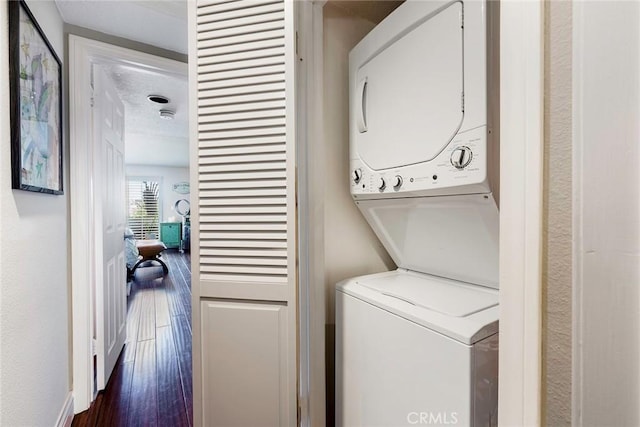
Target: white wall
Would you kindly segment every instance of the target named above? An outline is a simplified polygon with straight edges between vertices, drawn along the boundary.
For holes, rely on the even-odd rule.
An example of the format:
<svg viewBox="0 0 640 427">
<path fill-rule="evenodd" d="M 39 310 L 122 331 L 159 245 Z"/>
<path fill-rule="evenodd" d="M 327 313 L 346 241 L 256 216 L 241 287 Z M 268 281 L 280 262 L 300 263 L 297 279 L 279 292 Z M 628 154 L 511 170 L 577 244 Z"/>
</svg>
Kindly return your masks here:
<svg viewBox="0 0 640 427">
<path fill-rule="evenodd" d="M 126 165 L 126 173 L 127 177 L 161 177 L 160 191 L 161 207 L 161 222 L 167 222 L 170 217 L 174 216 L 176 221 L 180 222 L 183 218 L 175 212 L 174 205 L 177 200 L 184 199 L 190 200 L 190 194 L 180 194 L 173 191 L 173 184 L 181 182 L 189 182 L 189 168 L 161 166 L 135 165 Z"/>
<path fill-rule="evenodd" d="M 572 37 L 571 2 L 548 2 L 545 7 L 545 143 L 543 255 L 543 394 L 542 398 L 543 418 L 549 426 L 571 426 L 572 312 L 572 201 L 570 196 L 572 181 L 572 75 Z"/>
<path fill-rule="evenodd" d="M 575 153 L 576 239 L 576 305 L 575 376 L 576 410 L 575 425 L 593 426 L 608 425 L 640 426 L 640 240 L 640 176 L 638 165 L 640 158 L 640 2 L 615 2 L 575 2 L 573 15 L 575 56 L 573 65 Z"/>
<path fill-rule="evenodd" d="M 0 368 L 0 426 L 50 426 L 55 424 L 70 389 L 69 288 L 69 274 L 67 230 L 68 202 L 68 161 L 65 159 L 65 195 L 57 196 L 32 193 L 11 189 L 8 53 L 8 23 L 7 2 L 3 1 L 0 7 L 0 94 L 1 105 L 0 126 L 0 227 Z M 61 59 L 63 59 L 63 23 L 53 1 L 31 1 L 27 3 Z M 68 143 L 63 151 L 68 160 Z"/>
</svg>

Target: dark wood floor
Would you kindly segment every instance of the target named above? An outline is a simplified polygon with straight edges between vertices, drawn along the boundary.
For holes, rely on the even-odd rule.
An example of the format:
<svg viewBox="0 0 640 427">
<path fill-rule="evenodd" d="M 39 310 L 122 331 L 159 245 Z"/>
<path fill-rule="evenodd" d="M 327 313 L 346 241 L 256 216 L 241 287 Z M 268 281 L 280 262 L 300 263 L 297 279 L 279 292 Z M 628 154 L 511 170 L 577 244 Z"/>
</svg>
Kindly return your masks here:
<svg viewBox="0 0 640 427">
<path fill-rule="evenodd" d="M 191 307 L 191 278 L 189 254 L 181 254 L 176 251 L 165 251 L 163 258 L 169 268 L 169 274 L 163 277 L 161 267 L 155 265 L 137 269 L 128 300 L 127 331 L 127 342 L 105 390 L 99 394 L 89 410 L 75 416 L 71 426 L 192 426 L 192 375 L 191 354 L 192 350 Z"/>
</svg>

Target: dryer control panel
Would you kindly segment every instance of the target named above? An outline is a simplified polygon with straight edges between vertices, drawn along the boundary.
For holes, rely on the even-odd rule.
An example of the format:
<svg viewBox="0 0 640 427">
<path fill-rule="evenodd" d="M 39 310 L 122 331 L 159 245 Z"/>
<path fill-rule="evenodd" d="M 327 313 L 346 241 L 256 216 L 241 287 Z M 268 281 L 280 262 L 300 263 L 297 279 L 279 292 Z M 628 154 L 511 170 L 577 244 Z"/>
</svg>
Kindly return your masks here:
<svg viewBox="0 0 640 427">
<path fill-rule="evenodd" d="M 382 170 L 374 170 L 359 158 L 352 159 L 350 163 L 351 171 L 351 193 L 355 199 L 362 199 L 427 196 L 431 195 L 485 193 L 490 191 L 487 181 L 487 171 L 486 127 L 483 126 L 457 135 L 434 160 L 401 167 Z"/>
<path fill-rule="evenodd" d="M 404 197 L 423 197 L 443 195 L 489 193 L 487 178 L 489 169 L 488 158 L 488 129 L 492 122 L 488 115 L 488 92 L 487 65 L 492 64 L 487 51 L 487 12 L 485 1 L 450 2 L 443 0 L 406 2 L 378 25 L 351 50 L 349 59 L 350 105 L 349 129 L 350 161 L 350 189 L 355 200 L 366 199 Z"/>
</svg>

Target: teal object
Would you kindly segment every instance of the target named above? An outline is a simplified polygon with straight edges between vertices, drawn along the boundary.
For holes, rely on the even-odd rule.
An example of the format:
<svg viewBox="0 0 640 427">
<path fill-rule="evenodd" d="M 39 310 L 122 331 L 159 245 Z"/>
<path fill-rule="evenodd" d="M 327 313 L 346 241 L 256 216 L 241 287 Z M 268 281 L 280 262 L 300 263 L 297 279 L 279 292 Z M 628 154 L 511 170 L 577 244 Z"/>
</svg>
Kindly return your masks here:
<svg viewBox="0 0 640 427">
<path fill-rule="evenodd" d="M 164 222 L 160 224 L 160 240 L 165 244 L 167 248 L 180 248 L 182 231 L 181 228 L 182 224 L 179 222 Z"/>
</svg>

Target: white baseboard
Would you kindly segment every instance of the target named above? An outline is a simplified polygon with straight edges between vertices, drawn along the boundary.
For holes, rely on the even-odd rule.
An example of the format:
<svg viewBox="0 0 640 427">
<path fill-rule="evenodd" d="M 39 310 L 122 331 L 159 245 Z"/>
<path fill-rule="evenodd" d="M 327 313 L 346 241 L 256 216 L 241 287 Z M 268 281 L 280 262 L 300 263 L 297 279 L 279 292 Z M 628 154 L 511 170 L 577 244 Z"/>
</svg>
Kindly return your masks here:
<svg viewBox="0 0 640 427">
<path fill-rule="evenodd" d="M 65 400 L 64 404 L 56 422 L 55 427 L 69 427 L 71 426 L 74 414 L 73 393 L 69 392 Z"/>
</svg>

